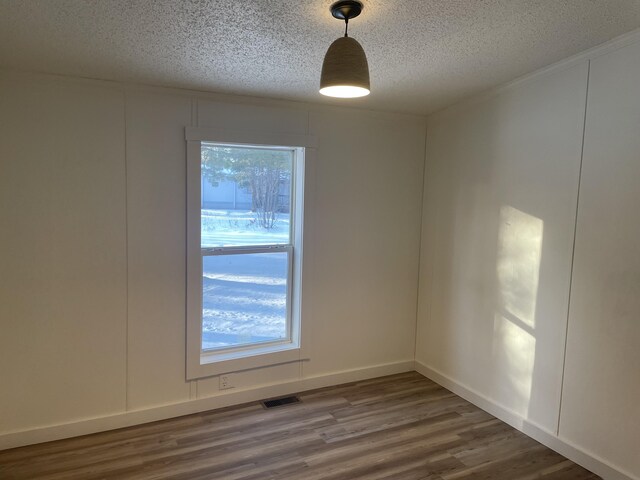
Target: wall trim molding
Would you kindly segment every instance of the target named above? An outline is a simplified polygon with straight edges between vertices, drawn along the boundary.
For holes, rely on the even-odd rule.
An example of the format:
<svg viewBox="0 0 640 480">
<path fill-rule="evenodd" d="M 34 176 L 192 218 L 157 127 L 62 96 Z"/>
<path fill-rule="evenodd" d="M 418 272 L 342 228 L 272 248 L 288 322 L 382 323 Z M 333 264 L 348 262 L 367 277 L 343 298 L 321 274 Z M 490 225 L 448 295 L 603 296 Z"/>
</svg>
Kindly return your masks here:
<svg viewBox="0 0 640 480">
<path fill-rule="evenodd" d="M 588 452 L 571 442 L 556 435 L 547 429 L 530 421 L 513 411 L 502 406 L 478 392 L 468 387 L 435 369 L 415 360 L 415 371 L 444 387 L 530 437 L 607 480 L 640 480 L 639 478 L 611 464 L 598 456 Z"/>
<path fill-rule="evenodd" d="M 638 28 L 613 38 L 605 42 L 562 59 L 556 62 L 542 67 L 538 69 L 480 92 L 464 97 L 453 103 L 436 110 L 427 115 L 427 123 L 431 117 L 449 112 L 452 113 L 462 110 L 478 102 L 497 96 L 518 86 L 549 74 L 565 69 L 570 68 L 582 62 L 587 62 L 595 59 L 598 57 L 614 51 L 640 42 L 640 28 Z"/>
<path fill-rule="evenodd" d="M 290 394 L 405 372 L 414 371 L 414 361 L 410 360 L 324 374 L 281 383 L 268 384 L 257 387 L 238 390 L 228 390 L 213 396 L 143 409 L 84 419 L 72 422 L 0 434 L 0 450 L 84 435 L 152 422 L 255 401 L 267 398 Z"/>
<path fill-rule="evenodd" d="M 177 87 L 148 83 L 112 80 L 93 77 L 32 71 L 0 66 L 0 76 L 4 75 L 10 78 L 56 81 L 80 85 L 107 88 L 126 91 L 132 93 L 141 93 L 183 96 L 197 98 L 208 101 L 241 105 L 248 105 L 262 107 L 284 108 L 298 111 L 302 110 L 316 112 L 330 112 L 346 114 L 353 113 L 371 113 L 390 120 L 403 120 L 426 121 L 428 115 L 417 113 L 411 113 L 388 110 L 348 106 L 337 104 L 326 104 L 318 102 L 294 100 L 245 94 L 244 95 Z"/>
</svg>

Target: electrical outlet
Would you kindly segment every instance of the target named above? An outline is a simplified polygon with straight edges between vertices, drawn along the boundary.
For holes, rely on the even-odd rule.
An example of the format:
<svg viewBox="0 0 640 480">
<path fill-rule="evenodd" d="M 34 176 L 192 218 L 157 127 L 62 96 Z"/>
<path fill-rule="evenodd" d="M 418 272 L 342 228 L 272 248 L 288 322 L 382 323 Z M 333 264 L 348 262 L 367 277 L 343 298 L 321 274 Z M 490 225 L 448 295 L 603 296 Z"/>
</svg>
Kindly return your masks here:
<svg viewBox="0 0 640 480">
<path fill-rule="evenodd" d="M 234 388 L 233 379 L 231 374 L 224 374 L 219 376 L 219 389 L 221 390 Z"/>
</svg>

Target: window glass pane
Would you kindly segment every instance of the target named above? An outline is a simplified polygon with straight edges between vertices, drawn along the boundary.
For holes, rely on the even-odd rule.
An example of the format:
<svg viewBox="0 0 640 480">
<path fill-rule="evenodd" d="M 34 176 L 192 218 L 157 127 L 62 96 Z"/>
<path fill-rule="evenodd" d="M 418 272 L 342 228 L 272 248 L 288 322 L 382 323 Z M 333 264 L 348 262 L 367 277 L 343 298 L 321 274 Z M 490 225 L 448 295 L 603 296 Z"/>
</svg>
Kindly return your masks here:
<svg viewBox="0 0 640 480">
<path fill-rule="evenodd" d="M 235 147 L 203 143 L 201 151 L 201 247 L 209 247 L 290 244 L 291 183 L 294 150 L 288 149 Z"/>
<path fill-rule="evenodd" d="M 288 252 L 236 254 L 207 256 L 203 257 L 203 285 L 202 350 L 231 347 L 259 342 L 269 342 L 288 338 L 287 317 L 287 288 Z"/>
</svg>

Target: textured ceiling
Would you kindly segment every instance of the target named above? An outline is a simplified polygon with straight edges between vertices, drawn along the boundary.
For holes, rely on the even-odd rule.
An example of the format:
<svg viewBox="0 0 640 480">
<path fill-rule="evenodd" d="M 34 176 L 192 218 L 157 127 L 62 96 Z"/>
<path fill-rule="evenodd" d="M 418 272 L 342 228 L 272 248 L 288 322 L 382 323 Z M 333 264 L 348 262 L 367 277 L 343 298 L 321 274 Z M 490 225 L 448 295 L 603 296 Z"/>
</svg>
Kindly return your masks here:
<svg viewBox="0 0 640 480">
<path fill-rule="evenodd" d="M 0 67 L 189 88 L 201 90 L 326 103 L 339 103 L 374 109 L 426 114 L 468 96 L 522 75 L 640 27 L 640 0 L 364 0 L 364 13 L 350 23 L 350 35 L 361 42 L 369 59 L 372 94 L 364 99 L 340 100 L 327 99 L 318 94 L 319 75 L 323 56 L 330 43 L 342 33 L 343 25 L 330 16 L 328 0 L 0 0 Z"/>
</svg>

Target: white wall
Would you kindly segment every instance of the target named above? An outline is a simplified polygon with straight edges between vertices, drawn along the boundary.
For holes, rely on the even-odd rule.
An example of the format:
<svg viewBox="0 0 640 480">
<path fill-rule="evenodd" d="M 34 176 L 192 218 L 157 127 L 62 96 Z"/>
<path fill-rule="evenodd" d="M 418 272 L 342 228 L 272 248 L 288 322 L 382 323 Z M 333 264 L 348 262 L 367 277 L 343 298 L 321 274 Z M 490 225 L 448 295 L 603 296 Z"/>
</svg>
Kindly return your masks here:
<svg viewBox="0 0 640 480">
<path fill-rule="evenodd" d="M 570 276 L 588 65 L 583 64 L 521 84 L 498 95 L 430 118 L 428 129 L 424 240 L 426 252 L 422 257 L 421 292 L 416 356 L 419 361 L 453 378 L 550 431 L 557 429 Z"/>
<path fill-rule="evenodd" d="M 589 75 L 590 57 L 569 62 L 429 117 L 428 127 L 416 357 L 418 368 L 548 442 L 609 478 L 640 478 L 640 418 L 638 373 L 640 369 L 640 323 L 638 319 L 640 291 L 640 231 L 636 211 L 640 201 L 640 140 L 640 43 L 619 50 L 594 53 Z"/>
<path fill-rule="evenodd" d="M 33 79 L 18 81 L 3 75 L 0 80 L 0 431 L 4 432 L 116 412 L 125 408 L 126 352 L 126 247 L 124 98 L 121 90 L 100 86 L 90 87 Z"/>
<path fill-rule="evenodd" d="M 0 438 L 4 447 L 34 439 L 16 432 L 184 402 L 198 403 L 203 397 L 220 395 L 217 378 L 185 382 L 185 125 L 314 134 L 318 139 L 316 165 L 310 170 L 304 252 L 310 260 L 305 275 L 303 327 L 311 330 L 310 361 L 250 371 L 235 375 L 236 391 L 353 371 L 375 374 L 377 365 L 404 369 L 413 361 L 425 123 L 420 117 L 160 89 L 131 87 L 119 84 L 0 72 L 0 245 L 0 384 Z"/>
<path fill-rule="evenodd" d="M 640 477 L 640 225 L 638 209 L 640 202 L 640 42 L 591 60 L 583 163 L 581 182 L 563 397 L 560 426 L 560 436 Z"/>
</svg>

